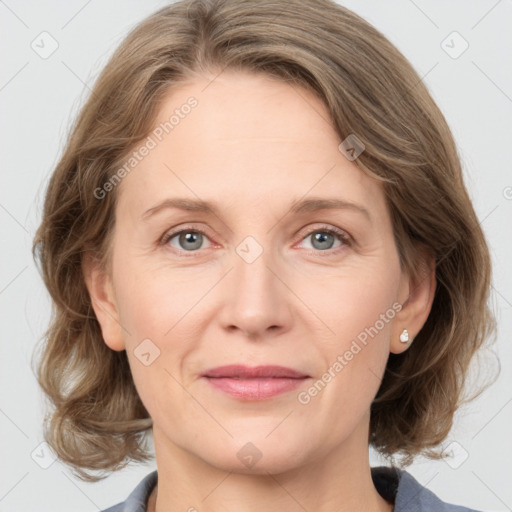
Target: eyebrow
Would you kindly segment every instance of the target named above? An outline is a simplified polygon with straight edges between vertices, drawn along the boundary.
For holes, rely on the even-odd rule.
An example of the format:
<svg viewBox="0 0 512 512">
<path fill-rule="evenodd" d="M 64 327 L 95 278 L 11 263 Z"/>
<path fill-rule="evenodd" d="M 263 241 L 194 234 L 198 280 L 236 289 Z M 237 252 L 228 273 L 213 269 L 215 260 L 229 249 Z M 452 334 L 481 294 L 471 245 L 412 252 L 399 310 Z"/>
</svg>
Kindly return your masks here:
<svg viewBox="0 0 512 512">
<path fill-rule="evenodd" d="M 293 202 L 289 210 L 294 215 L 313 212 L 324 210 L 350 210 L 361 213 L 371 222 L 371 216 L 368 210 L 361 205 L 336 198 L 330 198 L 315 197 L 307 199 Z M 200 212 L 219 216 L 219 210 L 216 205 L 208 201 L 185 198 L 167 198 L 142 214 L 141 219 L 146 220 L 156 214 L 166 209 L 179 209 L 189 211 Z"/>
</svg>

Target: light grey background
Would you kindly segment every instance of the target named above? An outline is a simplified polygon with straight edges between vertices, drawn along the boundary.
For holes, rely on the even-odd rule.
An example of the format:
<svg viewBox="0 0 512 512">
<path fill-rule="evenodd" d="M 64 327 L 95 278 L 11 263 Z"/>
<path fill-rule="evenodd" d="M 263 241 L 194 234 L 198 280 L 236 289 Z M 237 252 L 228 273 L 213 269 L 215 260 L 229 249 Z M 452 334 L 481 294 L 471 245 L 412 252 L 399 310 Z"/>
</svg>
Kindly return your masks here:
<svg viewBox="0 0 512 512">
<path fill-rule="evenodd" d="M 35 512 L 65 511 L 86 512 L 99 510 L 125 499 L 134 486 L 156 466 L 131 466 L 93 485 L 74 478 L 67 467 L 56 461 L 45 470 L 39 465 L 51 462 L 51 454 L 39 446 L 42 440 L 43 399 L 29 365 L 33 349 L 45 328 L 50 314 L 50 302 L 29 251 L 38 222 L 45 184 L 60 155 L 69 125 L 106 60 L 130 28 L 167 2 L 75 0 L 66 2 L 0 1 L 2 62 L 0 79 L 1 125 L 1 154 L 0 221 L 1 236 L 0 295 L 1 326 L 0 363 L 0 512 L 29 510 Z M 420 73 L 450 124 L 459 147 L 469 191 L 492 251 L 494 269 L 492 302 L 499 321 L 498 341 L 494 348 L 503 365 L 499 380 L 473 404 L 460 411 L 449 439 L 454 455 L 449 461 L 418 460 L 408 471 L 444 500 L 487 511 L 512 510 L 512 443 L 511 326 L 512 298 L 512 179 L 510 150 L 512 129 L 512 69 L 509 52 L 512 47 L 512 2 L 508 0 L 455 1 L 427 0 L 360 1 L 352 0 L 339 2 L 363 16 L 394 42 Z M 51 38 L 39 35 L 46 30 L 59 45 L 53 54 L 43 59 L 30 45 L 39 45 L 40 51 L 51 49 Z M 494 369 L 492 356 L 479 365 L 483 374 Z M 464 48 L 464 39 L 470 45 L 465 52 L 453 59 Z M 372 453 L 373 466 L 381 461 Z"/>
</svg>

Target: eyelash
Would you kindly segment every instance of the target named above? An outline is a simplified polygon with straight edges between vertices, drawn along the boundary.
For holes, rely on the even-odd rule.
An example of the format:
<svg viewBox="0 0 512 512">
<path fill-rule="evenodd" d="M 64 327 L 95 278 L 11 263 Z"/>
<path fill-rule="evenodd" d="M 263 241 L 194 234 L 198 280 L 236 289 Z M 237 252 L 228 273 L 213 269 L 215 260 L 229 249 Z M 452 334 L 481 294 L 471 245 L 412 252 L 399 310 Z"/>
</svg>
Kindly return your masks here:
<svg viewBox="0 0 512 512">
<path fill-rule="evenodd" d="M 323 233 L 327 233 L 335 236 L 342 242 L 341 246 L 335 249 L 329 249 L 324 251 L 312 249 L 307 253 L 316 255 L 320 254 L 335 255 L 339 252 L 352 245 L 352 239 L 347 233 L 337 228 L 325 225 L 326 226 L 321 226 L 314 229 L 305 234 L 301 239 L 301 241 L 305 239 L 313 234 L 318 232 Z M 186 227 L 176 231 L 164 234 L 160 240 L 159 245 L 165 245 L 177 235 L 185 232 L 188 233 L 194 233 L 201 234 L 208 238 L 208 235 L 203 231 L 199 229 L 190 227 Z M 190 257 L 195 255 L 199 251 L 188 251 L 172 248 L 180 253 L 185 253 L 185 257 Z"/>
</svg>

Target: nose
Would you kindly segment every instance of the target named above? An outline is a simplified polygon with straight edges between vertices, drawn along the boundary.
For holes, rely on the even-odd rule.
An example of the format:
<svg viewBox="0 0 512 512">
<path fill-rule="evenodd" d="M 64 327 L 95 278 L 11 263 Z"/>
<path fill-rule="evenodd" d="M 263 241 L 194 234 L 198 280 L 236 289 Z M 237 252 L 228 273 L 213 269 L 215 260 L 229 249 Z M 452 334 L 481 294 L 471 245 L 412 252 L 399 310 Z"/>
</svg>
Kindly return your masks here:
<svg viewBox="0 0 512 512">
<path fill-rule="evenodd" d="M 289 329 L 291 325 L 292 316 L 290 299 L 293 295 L 285 284 L 285 277 L 277 259 L 272 257 L 272 252 L 249 238 L 246 242 L 239 245 L 233 256 L 233 267 L 226 280 L 224 300 L 220 319 L 225 330 L 238 331 L 248 338 L 253 339 L 268 338 L 270 333 L 274 336 Z"/>
</svg>

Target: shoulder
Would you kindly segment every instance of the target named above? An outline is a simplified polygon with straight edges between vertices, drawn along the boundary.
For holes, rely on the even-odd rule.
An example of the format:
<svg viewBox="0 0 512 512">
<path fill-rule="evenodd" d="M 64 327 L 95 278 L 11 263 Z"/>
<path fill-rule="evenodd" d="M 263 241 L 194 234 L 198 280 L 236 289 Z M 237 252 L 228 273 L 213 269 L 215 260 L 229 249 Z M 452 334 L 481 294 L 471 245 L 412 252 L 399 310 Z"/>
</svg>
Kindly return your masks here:
<svg viewBox="0 0 512 512">
<path fill-rule="evenodd" d="M 479 511 L 456 505 L 447 503 L 443 501 L 431 491 L 422 485 L 408 472 L 394 467 L 386 467 L 383 466 L 371 468 L 373 481 L 375 486 L 381 495 L 387 499 L 394 500 L 395 506 L 393 512 L 479 512 Z"/>
<path fill-rule="evenodd" d="M 125 501 L 119 503 L 100 512 L 146 512 L 146 508 L 148 499 L 157 482 L 157 472 L 156 470 L 144 477 L 130 494 Z"/>
</svg>

